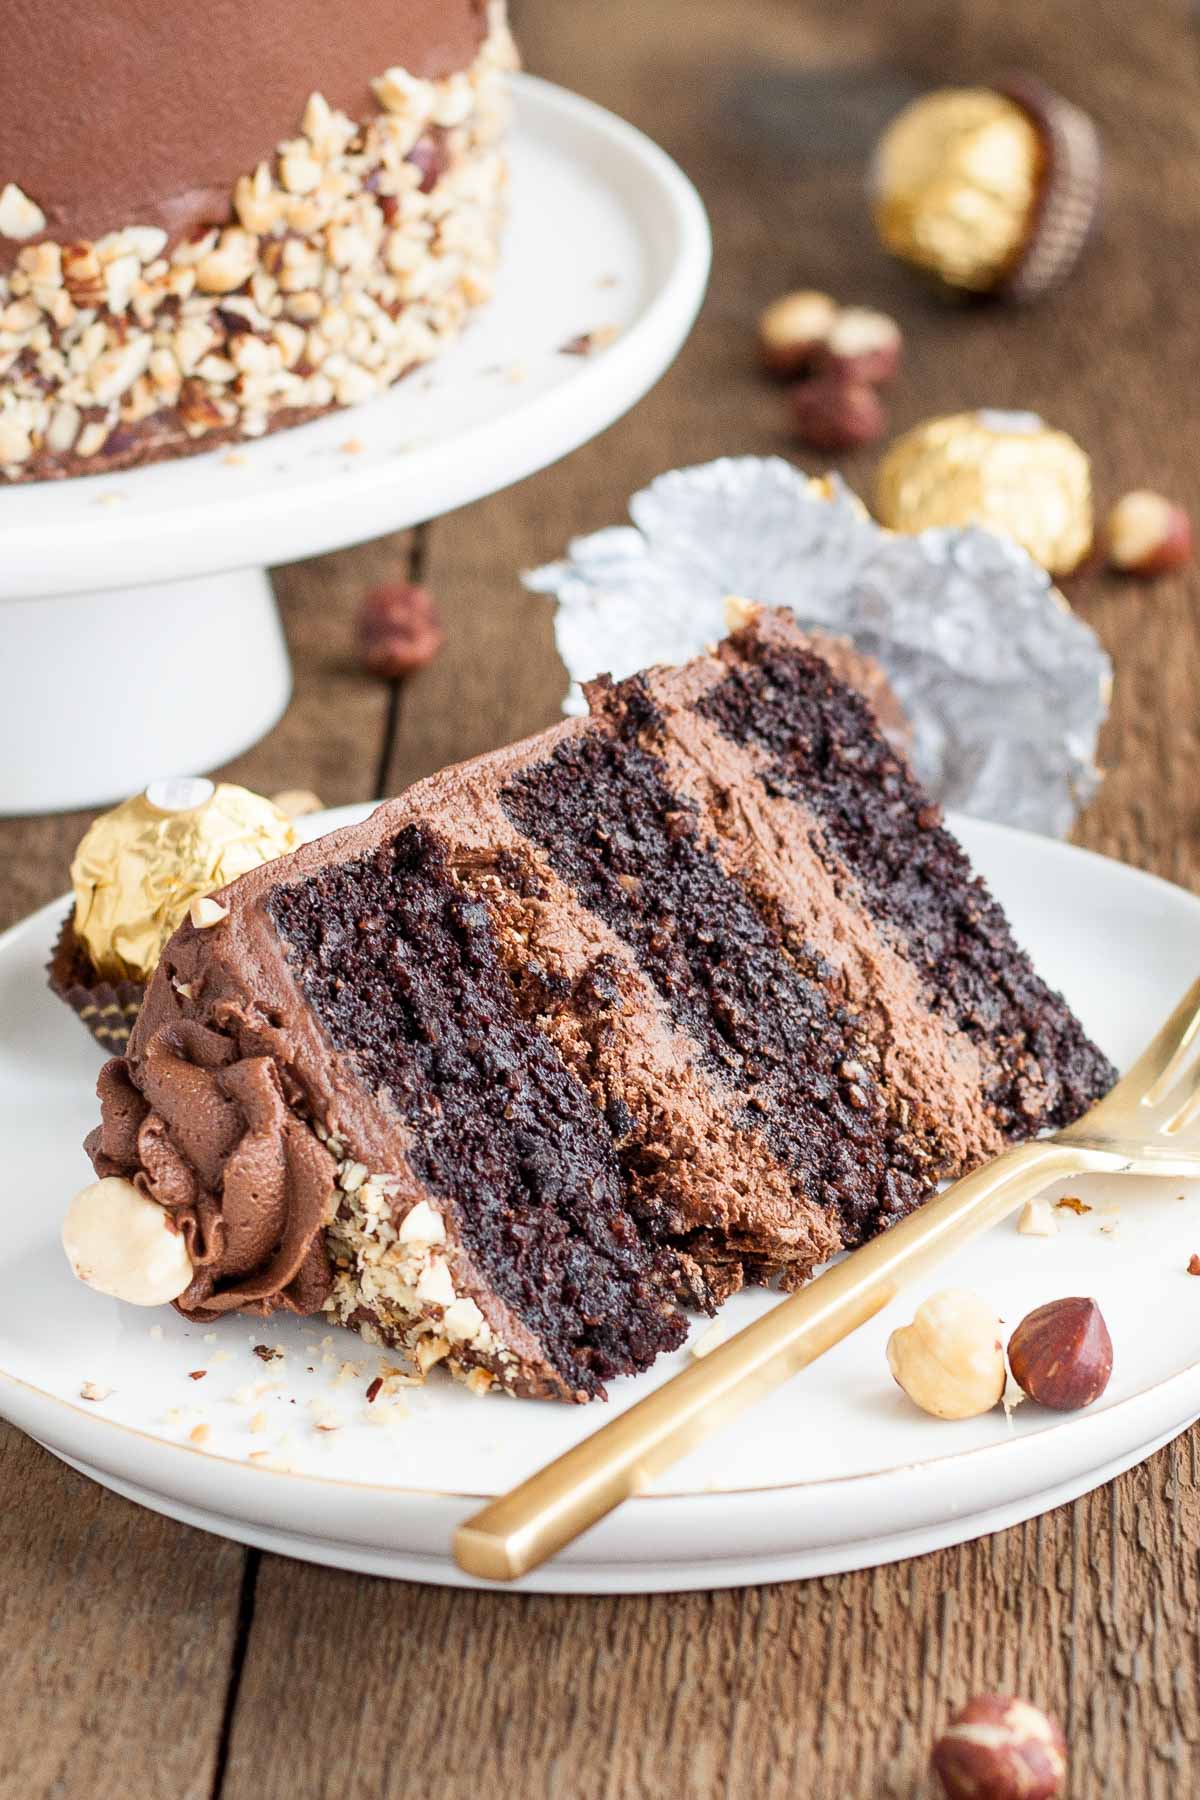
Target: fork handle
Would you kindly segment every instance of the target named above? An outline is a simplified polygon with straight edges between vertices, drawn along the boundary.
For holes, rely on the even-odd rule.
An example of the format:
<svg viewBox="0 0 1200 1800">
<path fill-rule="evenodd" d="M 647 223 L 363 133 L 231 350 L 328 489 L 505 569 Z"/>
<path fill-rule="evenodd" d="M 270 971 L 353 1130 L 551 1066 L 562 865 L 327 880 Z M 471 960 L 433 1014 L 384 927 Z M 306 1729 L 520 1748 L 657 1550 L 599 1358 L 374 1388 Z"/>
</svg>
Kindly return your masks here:
<svg viewBox="0 0 1200 1800">
<path fill-rule="evenodd" d="M 486 1505 L 456 1530 L 454 1559 L 467 1574 L 498 1581 L 514 1580 L 539 1566 L 718 1429 L 816 1359 L 887 1305 L 902 1283 L 926 1271 L 954 1249 L 1005 1216 L 1057 1178 L 1108 1165 L 1092 1152 L 1049 1139 L 1019 1146 L 962 1179 L 850 1255 L 509 1492 Z"/>
</svg>

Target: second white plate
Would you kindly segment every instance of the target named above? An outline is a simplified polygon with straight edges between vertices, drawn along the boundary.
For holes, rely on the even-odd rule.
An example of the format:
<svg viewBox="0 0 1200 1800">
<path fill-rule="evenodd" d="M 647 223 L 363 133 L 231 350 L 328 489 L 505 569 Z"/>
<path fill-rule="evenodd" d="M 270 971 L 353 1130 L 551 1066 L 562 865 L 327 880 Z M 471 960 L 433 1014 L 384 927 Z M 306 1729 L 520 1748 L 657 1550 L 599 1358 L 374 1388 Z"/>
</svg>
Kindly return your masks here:
<svg viewBox="0 0 1200 1800">
<path fill-rule="evenodd" d="M 436 1377 L 393 1410 L 365 1396 L 380 1359 L 354 1336 L 309 1322 L 231 1320 L 207 1333 L 171 1313 L 147 1314 L 99 1297 L 71 1281 L 56 1240 L 63 1205 L 88 1172 L 78 1143 L 96 1117 L 91 1091 L 99 1058 L 72 1016 L 45 990 L 42 966 L 63 908 L 50 906 L 0 941 L 0 1144 L 0 1412 L 104 1481 L 178 1517 L 298 1555 L 431 1581 L 462 1582 L 448 1555 L 452 1529 L 482 1497 L 502 1490 L 666 1377 L 687 1353 L 663 1360 L 648 1377 L 615 1383 L 609 1410 L 478 1399 Z M 1199 1190 L 1173 1182 L 1113 1181 L 1074 1185 L 1092 1211 L 1062 1214 L 1055 1239 L 1022 1238 L 1010 1223 L 956 1256 L 932 1285 L 970 1285 L 989 1296 L 1010 1327 L 1033 1305 L 1072 1292 L 1097 1296 L 1117 1347 L 1113 1380 L 1101 1403 L 1083 1414 L 1057 1418 L 1030 1405 L 951 1426 L 919 1415 L 890 1382 L 884 1340 L 920 1296 L 909 1293 L 800 1378 L 705 1447 L 524 1585 L 544 1591 L 631 1591 L 745 1583 L 858 1566 L 978 1535 L 1082 1492 L 1143 1455 L 1200 1413 L 1200 1291 L 1186 1264 L 1200 1244 Z M 1127 1062 L 1195 974 L 1200 957 L 1200 900 L 1136 871 L 1047 840 L 961 819 L 955 826 L 1040 966 L 1116 1061 Z M 773 1301 L 759 1292 L 736 1296 L 723 1315 L 732 1329 Z M 322 830 L 362 812 L 349 809 L 305 823 Z M 99 1401 L 80 1397 L 84 1382 L 107 1392 Z"/>
</svg>

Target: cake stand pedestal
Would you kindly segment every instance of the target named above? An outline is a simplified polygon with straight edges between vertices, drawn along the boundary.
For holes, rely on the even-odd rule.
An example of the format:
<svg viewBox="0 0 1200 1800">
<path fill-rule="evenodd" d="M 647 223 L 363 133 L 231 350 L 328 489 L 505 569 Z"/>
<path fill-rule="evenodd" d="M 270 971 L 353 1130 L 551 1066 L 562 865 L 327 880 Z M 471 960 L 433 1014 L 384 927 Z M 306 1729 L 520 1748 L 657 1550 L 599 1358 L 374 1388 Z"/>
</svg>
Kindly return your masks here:
<svg viewBox="0 0 1200 1800">
<path fill-rule="evenodd" d="M 0 665 L 0 813 L 34 813 L 92 805 L 139 790 L 157 769 L 172 775 L 219 766 L 265 734 L 280 717 L 291 695 L 290 663 L 269 578 L 263 570 L 249 569 L 53 598 L 13 601 L 1 611 L 6 639 Z"/>
<path fill-rule="evenodd" d="M 103 804 L 136 791 L 153 778 L 212 770 L 259 739 L 280 716 L 290 695 L 290 670 L 266 568 L 430 521 L 542 469 L 604 430 L 652 387 L 682 347 L 703 296 L 711 253 L 707 222 L 696 192 L 670 159 L 639 132 L 591 103 L 532 77 L 518 76 L 512 149 L 512 208 L 495 296 L 459 342 L 437 362 L 368 404 L 250 444 L 123 473 L 0 488 L 0 814 L 25 814 Z"/>
</svg>

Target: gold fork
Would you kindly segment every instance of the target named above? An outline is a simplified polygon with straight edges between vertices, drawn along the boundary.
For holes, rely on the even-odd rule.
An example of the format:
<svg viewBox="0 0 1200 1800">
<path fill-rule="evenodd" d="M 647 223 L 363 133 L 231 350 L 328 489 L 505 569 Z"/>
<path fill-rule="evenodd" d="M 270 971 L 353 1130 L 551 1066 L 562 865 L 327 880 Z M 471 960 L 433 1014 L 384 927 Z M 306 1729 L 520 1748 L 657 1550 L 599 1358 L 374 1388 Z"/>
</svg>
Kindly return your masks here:
<svg viewBox="0 0 1200 1800">
<path fill-rule="evenodd" d="M 926 1272 L 951 1251 L 1005 1217 L 1056 1179 L 1083 1174 L 1116 1173 L 1200 1178 L 1200 1133 L 1185 1135 L 1200 1113 L 1200 1064 L 1183 1075 L 1184 1061 L 1200 1030 L 1200 987 L 1198 980 L 1127 1074 L 1078 1122 L 1058 1134 L 1013 1148 L 967 1176 L 840 1262 L 502 1497 L 486 1505 L 458 1529 L 454 1542 L 455 1561 L 470 1575 L 501 1581 L 515 1580 L 543 1563 L 723 1425 L 821 1355 L 889 1304 L 902 1283 Z"/>
</svg>

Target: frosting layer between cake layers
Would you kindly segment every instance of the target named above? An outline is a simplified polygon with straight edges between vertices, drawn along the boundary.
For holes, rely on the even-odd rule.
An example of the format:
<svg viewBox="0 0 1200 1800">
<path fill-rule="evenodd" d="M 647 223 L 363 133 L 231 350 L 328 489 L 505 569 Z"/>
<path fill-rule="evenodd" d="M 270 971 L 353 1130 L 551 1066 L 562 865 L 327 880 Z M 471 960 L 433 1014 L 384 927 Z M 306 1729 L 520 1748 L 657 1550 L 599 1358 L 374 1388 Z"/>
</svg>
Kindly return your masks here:
<svg viewBox="0 0 1200 1800">
<path fill-rule="evenodd" d="M 362 0 L 340 9 L 214 6 L 186 15 L 136 2 L 119 19 L 18 5 L 0 64 L 0 478 L 20 480 L 119 467 L 261 433 L 370 396 L 438 353 L 490 291 L 503 212 L 506 73 L 515 60 L 500 0 L 448 0 L 444 6 Z"/>
<path fill-rule="evenodd" d="M 681 1340 L 681 1303 L 711 1309 L 746 1280 L 801 1281 L 822 1260 L 912 1209 L 936 1184 L 1022 1137 L 1079 1115 L 1113 1073 L 1013 942 L 1003 917 L 859 696 L 840 682 L 785 615 L 762 615 L 708 658 L 591 690 L 592 716 L 425 780 L 357 826 L 252 873 L 224 892 L 230 916 L 210 931 L 185 926 L 167 946 L 125 1059 L 102 1074 L 103 1125 L 89 1144 L 98 1172 L 129 1175 L 182 1222 L 196 1275 L 180 1307 L 205 1319 L 226 1310 L 322 1309 L 427 1367 L 440 1359 L 478 1386 L 585 1399 Z"/>
</svg>

